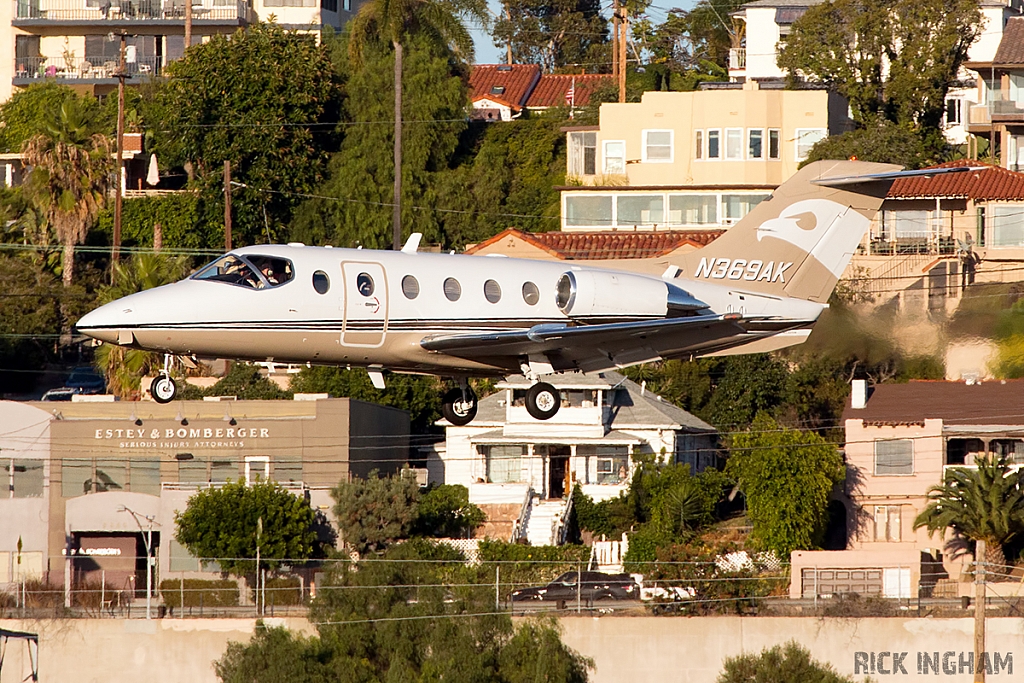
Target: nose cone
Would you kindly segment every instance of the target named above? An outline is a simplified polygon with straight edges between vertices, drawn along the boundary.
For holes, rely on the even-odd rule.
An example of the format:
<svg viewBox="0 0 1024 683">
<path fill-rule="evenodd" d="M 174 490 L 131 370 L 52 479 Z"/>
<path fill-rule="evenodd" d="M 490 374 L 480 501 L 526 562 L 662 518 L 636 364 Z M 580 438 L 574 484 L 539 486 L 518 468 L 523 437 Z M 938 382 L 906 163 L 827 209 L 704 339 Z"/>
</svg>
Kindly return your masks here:
<svg viewBox="0 0 1024 683">
<path fill-rule="evenodd" d="M 132 309 L 128 300 L 132 297 L 126 297 L 116 301 L 106 304 L 82 317 L 76 325 L 77 330 L 88 336 L 108 343 L 117 344 L 122 331 L 130 322 L 132 315 Z M 128 334 L 130 344 L 130 331 Z"/>
</svg>

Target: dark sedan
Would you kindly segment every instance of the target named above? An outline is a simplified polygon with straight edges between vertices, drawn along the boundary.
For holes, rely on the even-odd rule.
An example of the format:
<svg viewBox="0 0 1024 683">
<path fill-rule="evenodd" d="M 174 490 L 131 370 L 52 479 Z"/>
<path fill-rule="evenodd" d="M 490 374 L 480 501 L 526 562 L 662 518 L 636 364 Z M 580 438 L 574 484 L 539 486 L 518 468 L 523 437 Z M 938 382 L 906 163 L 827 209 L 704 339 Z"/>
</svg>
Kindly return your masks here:
<svg viewBox="0 0 1024 683">
<path fill-rule="evenodd" d="M 629 574 L 607 574 L 599 572 L 582 572 L 582 582 L 578 582 L 578 572 L 570 571 L 560 576 L 546 586 L 524 588 L 514 591 L 511 595 L 512 602 L 527 601 L 547 601 L 570 602 L 579 601 L 588 604 L 607 599 L 616 600 L 638 600 L 640 593 L 639 586 Z"/>
</svg>

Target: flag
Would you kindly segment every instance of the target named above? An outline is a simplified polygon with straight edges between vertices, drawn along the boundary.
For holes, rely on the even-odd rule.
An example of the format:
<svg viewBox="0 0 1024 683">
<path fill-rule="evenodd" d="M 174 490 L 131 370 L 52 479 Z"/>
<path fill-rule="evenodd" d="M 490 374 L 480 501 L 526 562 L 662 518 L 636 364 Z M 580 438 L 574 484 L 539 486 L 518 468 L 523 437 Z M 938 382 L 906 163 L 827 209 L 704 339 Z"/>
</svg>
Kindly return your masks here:
<svg viewBox="0 0 1024 683">
<path fill-rule="evenodd" d="M 566 105 L 570 107 L 570 114 L 569 112 L 570 119 L 574 118 L 575 94 L 575 78 L 573 77 L 569 90 L 565 93 Z"/>
</svg>

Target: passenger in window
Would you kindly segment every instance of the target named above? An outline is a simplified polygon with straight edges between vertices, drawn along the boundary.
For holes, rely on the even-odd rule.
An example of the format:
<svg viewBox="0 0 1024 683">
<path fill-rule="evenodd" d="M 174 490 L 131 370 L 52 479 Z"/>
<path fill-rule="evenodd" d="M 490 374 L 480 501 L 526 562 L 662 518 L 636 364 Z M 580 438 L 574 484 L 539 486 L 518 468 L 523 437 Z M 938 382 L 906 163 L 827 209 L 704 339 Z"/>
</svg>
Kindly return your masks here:
<svg viewBox="0 0 1024 683">
<path fill-rule="evenodd" d="M 623 483 L 628 479 L 628 474 L 626 466 L 624 465 L 620 465 L 618 473 L 618 483 Z"/>
</svg>

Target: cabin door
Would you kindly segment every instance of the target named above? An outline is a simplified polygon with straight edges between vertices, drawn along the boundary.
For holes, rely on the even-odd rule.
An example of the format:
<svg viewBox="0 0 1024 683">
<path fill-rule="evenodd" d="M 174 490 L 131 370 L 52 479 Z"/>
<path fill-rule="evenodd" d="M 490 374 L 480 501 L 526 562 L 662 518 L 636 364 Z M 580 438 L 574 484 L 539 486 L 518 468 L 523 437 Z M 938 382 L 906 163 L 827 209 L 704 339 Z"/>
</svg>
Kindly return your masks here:
<svg viewBox="0 0 1024 683">
<path fill-rule="evenodd" d="M 373 262 L 342 262 L 344 285 L 344 299 L 342 306 L 344 317 L 342 344 L 346 346 L 365 347 L 378 347 L 383 344 L 386 331 L 388 308 L 388 295 L 384 269 L 381 264 Z"/>
</svg>

